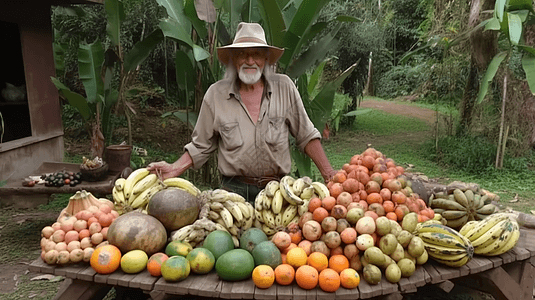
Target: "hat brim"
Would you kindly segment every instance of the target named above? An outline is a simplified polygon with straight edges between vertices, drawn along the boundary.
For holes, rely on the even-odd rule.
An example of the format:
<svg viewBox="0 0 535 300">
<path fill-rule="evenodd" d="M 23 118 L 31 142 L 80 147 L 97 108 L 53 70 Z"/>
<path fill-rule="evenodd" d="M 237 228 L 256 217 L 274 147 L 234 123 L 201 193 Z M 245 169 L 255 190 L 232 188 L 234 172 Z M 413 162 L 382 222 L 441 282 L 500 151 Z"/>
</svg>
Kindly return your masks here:
<svg viewBox="0 0 535 300">
<path fill-rule="evenodd" d="M 259 43 L 249 42 L 241 42 L 243 43 L 233 44 L 217 48 L 218 59 L 224 64 L 227 65 L 230 61 L 231 54 L 232 50 L 247 48 L 268 48 L 268 61 L 270 65 L 275 64 L 279 60 L 283 53 L 285 49 L 280 48 Z"/>
</svg>

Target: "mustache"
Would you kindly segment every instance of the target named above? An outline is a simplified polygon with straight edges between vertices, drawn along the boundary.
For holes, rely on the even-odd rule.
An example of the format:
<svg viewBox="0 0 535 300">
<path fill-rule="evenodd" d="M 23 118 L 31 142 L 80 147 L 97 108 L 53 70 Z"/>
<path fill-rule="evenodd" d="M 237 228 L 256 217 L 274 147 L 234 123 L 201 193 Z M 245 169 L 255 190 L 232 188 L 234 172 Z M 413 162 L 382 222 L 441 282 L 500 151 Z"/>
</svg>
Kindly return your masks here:
<svg viewBox="0 0 535 300">
<path fill-rule="evenodd" d="M 242 71 L 245 68 L 256 68 L 257 71 L 261 71 L 260 70 L 259 66 L 255 63 L 252 65 L 243 64 L 240 66 L 240 70 L 238 71 Z"/>
</svg>

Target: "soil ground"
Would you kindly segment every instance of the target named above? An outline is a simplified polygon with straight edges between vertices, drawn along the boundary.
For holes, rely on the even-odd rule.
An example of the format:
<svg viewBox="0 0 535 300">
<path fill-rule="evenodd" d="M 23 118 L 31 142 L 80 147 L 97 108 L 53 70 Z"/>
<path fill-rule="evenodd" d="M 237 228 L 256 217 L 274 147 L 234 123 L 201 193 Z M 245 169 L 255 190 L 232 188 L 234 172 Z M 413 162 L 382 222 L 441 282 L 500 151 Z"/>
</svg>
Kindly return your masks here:
<svg viewBox="0 0 535 300">
<path fill-rule="evenodd" d="M 5 253 L 0 255 L 4 259 L 0 260 L 0 299 L 51 299 L 58 289 L 61 278 L 51 278 L 39 280 L 39 285 L 30 279 L 43 275 L 28 272 L 27 265 L 40 255 L 40 229 L 53 223 L 57 217 L 59 211 L 19 210 L 4 207 L 0 216 L 0 244 L 11 243 L 15 240 L 22 240 L 21 235 L 26 242 L 20 246 L 28 249 L 23 250 L 23 255 L 14 259 L 5 258 Z M 190 132 L 187 127 L 175 119 L 164 120 L 159 116 L 170 108 L 149 106 L 143 109 L 137 108 L 137 114 L 133 118 L 133 139 L 136 145 L 156 145 L 163 153 L 182 152 L 182 146 L 188 141 Z M 361 108 L 372 108 L 382 110 L 388 113 L 422 119 L 431 126 L 435 121 L 435 111 L 412 106 L 379 100 L 370 99 L 361 103 Z M 70 138 L 67 131 L 65 137 L 65 152 L 72 154 L 86 155 L 89 151 L 87 139 Z M 432 131 L 428 131 L 398 137 L 408 141 L 418 142 L 428 138 Z M 392 143 L 392 137 L 384 137 L 382 141 L 380 137 L 374 137 L 374 147 L 383 144 Z M 363 137 L 349 134 L 333 136 L 333 138 L 354 139 Z M 493 299 L 484 297 L 480 294 L 474 293 L 473 299 Z M 126 129 L 116 132 L 117 136 L 126 136 Z M 413 296 L 409 299 L 418 299 Z M 433 299 L 431 298 L 418 298 L 423 299 Z"/>
</svg>

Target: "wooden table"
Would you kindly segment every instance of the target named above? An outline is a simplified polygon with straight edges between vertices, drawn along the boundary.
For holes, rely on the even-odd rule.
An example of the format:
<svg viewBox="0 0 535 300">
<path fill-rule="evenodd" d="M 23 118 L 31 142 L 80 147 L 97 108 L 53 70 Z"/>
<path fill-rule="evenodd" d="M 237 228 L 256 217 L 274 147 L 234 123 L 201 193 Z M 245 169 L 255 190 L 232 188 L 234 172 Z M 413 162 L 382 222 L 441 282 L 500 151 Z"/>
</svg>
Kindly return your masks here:
<svg viewBox="0 0 535 300">
<path fill-rule="evenodd" d="M 487 292 L 497 299 L 533 299 L 533 294 L 535 279 L 535 229 L 522 229 L 519 243 L 514 249 L 500 256 L 494 257 L 475 256 L 469 263 L 460 268 L 451 268 L 438 264 L 430 259 L 426 264 L 419 266 L 411 277 L 402 279 L 398 284 L 389 283 L 384 277 L 378 285 L 371 285 L 363 280 L 356 289 L 349 290 L 341 287 L 334 293 L 327 293 L 318 288 L 307 290 L 299 288 L 295 283 L 288 286 L 274 285 L 267 289 L 257 289 L 251 279 L 238 282 L 221 281 L 214 271 L 206 275 L 191 275 L 181 282 L 169 283 L 162 278 L 152 277 L 146 270 L 138 274 L 127 274 L 119 270 L 109 275 L 96 274 L 94 270 L 86 264 L 63 266 L 51 266 L 46 264 L 39 258 L 29 265 L 29 271 L 63 276 L 72 279 L 72 283 L 57 294 L 56 299 L 92 299 L 96 295 L 100 296 L 115 286 L 141 290 L 149 294 L 154 299 L 162 299 L 178 295 L 189 295 L 214 298 L 235 299 L 291 299 L 300 300 L 319 299 L 323 300 L 334 299 L 375 299 L 398 300 L 403 298 L 402 294 L 418 292 L 418 288 L 428 285 L 441 285 L 445 289 L 451 290 L 454 284 L 460 284 Z"/>
<path fill-rule="evenodd" d="M 32 187 L 26 187 L 22 185 L 22 178 L 10 180 L 4 186 L 0 187 L 0 197 L 4 197 L 8 203 L 17 203 L 21 201 L 29 201 L 42 202 L 46 203 L 51 194 L 73 194 L 81 190 L 85 190 L 95 195 L 99 195 L 103 196 L 111 193 L 116 179 L 120 176 L 120 172 L 114 172 L 108 171 L 101 180 L 92 182 L 88 181 L 83 181 L 79 184 L 73 187 L 66 185 L 59 187 L 48 187 L 43 184 L 39 184 Z M 56 162 L 43 162 L 40 167 L 27 176 L 37 176 L 49 173 L 54 173 L 60 171 L 70 171 L 75 173 L 80 171 L 80 164 Z M 21 207 L 32 207 L 29 203 Z M 32 196 L 37 198 L 32 200 Z M 44 199 L 40 200 L 39 196 Z"/>
</svg>

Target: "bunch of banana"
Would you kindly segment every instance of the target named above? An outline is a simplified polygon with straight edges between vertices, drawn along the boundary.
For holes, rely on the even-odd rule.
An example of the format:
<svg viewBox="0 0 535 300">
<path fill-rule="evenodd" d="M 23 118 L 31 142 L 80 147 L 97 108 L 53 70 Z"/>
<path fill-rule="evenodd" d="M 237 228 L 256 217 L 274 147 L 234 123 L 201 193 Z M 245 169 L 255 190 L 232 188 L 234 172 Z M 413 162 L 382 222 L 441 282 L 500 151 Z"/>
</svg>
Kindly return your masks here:
<svg viewBox="0 0 535 300">
<path fill-rule="evenodd" d="M 438 262 L 453 267 L 460 267 L 466 264 L 473 257 L 474 249 L 470 241 L 465 237 L 455 230 L 445 225 L 429 222 L 417 227 L 416 235 L 420 237 L 424 243 L 424 246 L 429 256 Z"/>
<path fill-rule="evenodd" d="M 202 206 L 199 214 L 199 218 L 206 218 L 217 224 L 220 230 L 224 230 L 228 232 L 232 235 L 235 245 L 239 246 L 239 240 L 241 233 L 253 226 L 255 214 L 253 205 L 247 202 L 241 195 L 221 189 L 202 191 L 201 199 L 206 199 L 206 202 Z"/>
<path fill-rule="evenodd" d="M 145 168 L 141 168 L 134 171 L 126 178 L 120 178 L 116 180 L 112 190 L 112 194 L 115 204 L 120 212 L 124 212 L 133 211 L 131 210 L 146 211 L 148 203 L 154 194 L 165 188 L 165 187 L 159 179 L 156 174 L 152 174 Z"/>
<path fill-rule="evenodd" d="M 473 221 L 469 222 L 461 228 L 460 233 L 470 240 L 474 248 L 474 253 L 486 256 L 493 256 L 500 255 L 510 250 L 517 244 L 520 234 L 519 225 L 514 217 L 506 213 L 497 213 L 481 221 Z"/>
<path fill-rule="evenodd" d="M 496 212 L 497 208 L 494 204 L 484 204 L 488 197 L 487 195 L 474 194 L 472 190 L 468 189 L 464 192 L 459 189 L 454 189 L 452 194 L 447 195 L 443 193 L 437 193 L 431 196 L 429 200 L 430 206 L 436 213 L 440 213 L 447 221 L 446 225 L 453 228 L 458 229 L 465 225 L 467 222 L 477 220 L 482 220 Z"/>
<path fill-rule="evenodd" d="M 187 225 L 181 228 L 170 233 L 169 241 L 173 241 L 177 240 L 189 243 L 193 247 L 201 247 L 206 236 L 213 231 L 218 230 L 226 230 L 223 226 L 210 220 L 206 218 L 198 218 L 193 224 Z"/>
<path fill-rule="evenodd" d="M 308 211 L 308 204 L 312 198 L 317 197 L 321 199 L 329 196 L 329 190 L 323 183 L 317 182 L 312 182 L 311 178 L 305 177 L 295 179 L 290 176 L 285 176 L 279 181 L 273 180 L 268 183 L 263 190 L 260 191 L 255 200 L 255 218 L 254 226 L 263 230 L 269 237 L 282 230 L 292 222 L 297 223 L 301 215 Z"/>
</svg>

